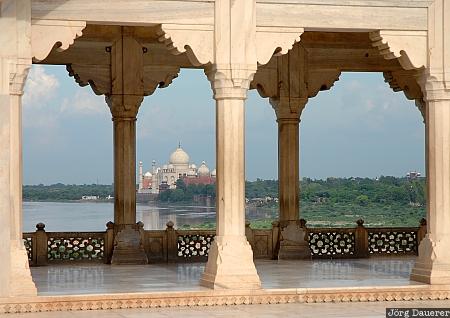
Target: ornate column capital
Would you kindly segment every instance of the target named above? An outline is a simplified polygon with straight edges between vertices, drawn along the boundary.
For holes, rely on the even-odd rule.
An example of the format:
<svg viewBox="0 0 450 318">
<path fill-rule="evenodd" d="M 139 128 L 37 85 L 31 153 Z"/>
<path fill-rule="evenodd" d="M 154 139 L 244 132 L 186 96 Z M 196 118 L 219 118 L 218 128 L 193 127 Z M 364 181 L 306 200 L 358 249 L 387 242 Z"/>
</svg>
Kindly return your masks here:
<svg viewBox="0 0 450 318">
<path fill-rule="evenodd" d="M 105 96 L 105 100 L 109 107 L 111 112 L 113 121 L 120 120 L 135 120 L 140 106 L 143 100 L 143 96 L 137 95 L 111 94 Z"/>
<path fill-rule="evenodd" d="M 309 98 L 316 96 L 319 91 L 330 89 L 338 79 L 340 74 L 340 69 L 313 69 L 309 68 L 308 59 L 308 55 L 304 47 L 299 42 L 285 55 L 272 58 L 269 63 L 259 68 L 251 84 L 252 88 L 256 88 L 262 97 L 268 97 L 276 113 L 278 122 L 288 123 L 286 122 L 298 123 L 302 112 Z"/>
<path fill-rule="evenodd" d="M 427 72 L 420 77 L 418 82 L 422 89 L 424 97 L 424 100 L 428 102 L 431 101 L 450 100 L 450 89 L 446 88 L 446 83 L 444 79 L 444 74 L 431 74 Z"/>
<path fill-rule="evenodd" d="M 239 99 L 243 100 L 247 98 L 247 92 L 257 68 L 250 65 L 219 65 L 213 64 L 210 68 L 205 69 L 205 73 L 210 81 L 215 100 L 228 99 Z"/>
<path fill-rule="evenodd" d="M 31 65 L 31 59 L 22 59 L 18 59 L 9 61 L 9 91 L 11 95 L 23 95 L 24 91 L 23 91 L 26 79 L 28 75 Z"/>
<path fill-rule="evenodd" d="M 299 97 L 295 98 L 289 97 L 279 97 L 277 98 L 270 98 L 269 100 L 276 114 L 278 123 L 299 123 L 301 114 L 306 105 L 308 98 L 306 97 Z"/>
</svg>

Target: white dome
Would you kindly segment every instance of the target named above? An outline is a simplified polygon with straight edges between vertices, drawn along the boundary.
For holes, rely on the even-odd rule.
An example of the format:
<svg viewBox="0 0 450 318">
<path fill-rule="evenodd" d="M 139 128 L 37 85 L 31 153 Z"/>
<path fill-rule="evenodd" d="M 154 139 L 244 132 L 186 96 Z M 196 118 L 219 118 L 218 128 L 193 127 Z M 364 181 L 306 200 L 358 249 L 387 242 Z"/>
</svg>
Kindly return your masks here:
<svg viewBox="0 0 450 318">
<path fill-rule="evenodd" d="M 216 169 L 213 169 L 211 172 L 211 176 L 214 177 L 216 177 Z"/>
<path fill-rule="evenodd" d="M 178 147 L 170 156 L 169 163 L 172 164 L 189 164 L 189 159 L 190 161 L 189 155 L 180 147 Z"/>
<path fill-rule="evenodd" d="M 169 164 L 168 167 L 168 169 L 173 169 L 174 168 L 173 164 Z"/>
<path fill-rule="evenodd" d="M 198 175 L 201 176 L 208 176 L 210 175 L 210 171 L 208 167 L 207 168 L 206 164 L 204 160 L 198 169 Z"/>
<path fill-rule="evenodd" d="M 190 167 L 192 169 L 197 169 L 197 166 L 195 164 L 191 164 Z"/>
<path fill-rule="evenodd" d="M 144 176 L 146 178 L 151 178 L 152 176 L 152 175 L 149 171 L 145 173 Z"/>
</svg>

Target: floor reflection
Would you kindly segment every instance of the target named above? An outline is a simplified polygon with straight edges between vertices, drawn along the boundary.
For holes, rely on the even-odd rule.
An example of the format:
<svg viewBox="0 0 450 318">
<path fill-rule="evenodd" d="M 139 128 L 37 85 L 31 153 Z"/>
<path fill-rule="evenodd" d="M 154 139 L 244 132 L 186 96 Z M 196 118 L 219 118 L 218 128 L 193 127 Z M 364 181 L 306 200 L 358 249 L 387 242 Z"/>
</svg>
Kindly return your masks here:
<svg viewBox="0 0 450 318">
<path fill-rule="evenodd" d="M 200 290 L 205 289 L 197 284 L 204 269 L 205 263 L 131 265 L 113 266 L 101 264 L 82 264 L 77 265 L 72 263 L 67 265 L 55 265 L 32 268 L 32 274 L 40 295 L 111 293 L 157 291 L 175 291 Z M 256 260 L 256 266 L 264 288 L 338 287 L 363 286 L 395 286 L 418 284 L 409 280 L 409 275 L 414 263 L 414 257 L 392 257 L 388 258 L 380 258 L 345 260 L 284 261 Z"/>
</svg>

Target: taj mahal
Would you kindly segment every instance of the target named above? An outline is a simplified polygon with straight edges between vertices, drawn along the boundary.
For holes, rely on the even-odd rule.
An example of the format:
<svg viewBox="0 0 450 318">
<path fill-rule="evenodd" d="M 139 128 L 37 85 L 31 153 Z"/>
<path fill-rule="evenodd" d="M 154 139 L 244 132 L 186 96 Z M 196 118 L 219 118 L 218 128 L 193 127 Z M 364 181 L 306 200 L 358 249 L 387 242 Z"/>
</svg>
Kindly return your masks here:
<svg viewBox="0 0 450 318">
<path fill-rule="evenodd" d="M 211 184 L 215 183 L 216 175 L 216 170 L 214 169 L 211 171 L 204 160 L 197 168 L 197 165 L 190 162 L 190 155 L 182 149 L 180 143 L 177 149 L 169 156 L 169 162 L 159 167 L 156 164 L 155 160 L 152 161 L 152 167 L 151 171 L 143 172 L 143 162 L 139 161 L 139 182 L 138 193 L 150 193 L 157 194 L 161 191 L 169 189 L 175 189 L 177 180 L 182 179 L 185 184 Z"/>
</svg>

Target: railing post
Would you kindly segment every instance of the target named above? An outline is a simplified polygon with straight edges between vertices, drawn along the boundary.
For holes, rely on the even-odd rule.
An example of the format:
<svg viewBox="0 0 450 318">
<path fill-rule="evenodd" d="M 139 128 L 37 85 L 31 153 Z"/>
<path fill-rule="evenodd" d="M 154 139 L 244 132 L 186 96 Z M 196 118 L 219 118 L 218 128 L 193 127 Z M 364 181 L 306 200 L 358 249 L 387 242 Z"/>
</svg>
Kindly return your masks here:
<svg viewBox="0 0 450 318">
<path fill-rule="evenodd" d="M 177 234 L 174 228 L 174 224 L 172 221 L 168 221 L 166 225 L 167 245 L 167 262 L 171 263 L 176 262 L 178 254 L 177 239 Z"/>
<path fill-rule="evenodd" d="M 104 261 L 106 264 L 110 264 L 113 250 L 114 238 L 114 223 L 110 221 L 106 224 L 107 229 L 105 234 L 104 257 Z"/>
<path fill-rule="evenodd" d="M 47 265 L 48 261 L 48 242 L 47 235 L 45 231 L 45 223 L 37 223 L 36 226 L 36 231 L 34 236 L 33 245 L 33 262 L 35 266 Z"/>
<path fill-rule="evenodd" d="M 418 245 L 419 247 L 420 243 L 425 236 L 427 232 L 427 220 L 424 218 L 423 217 L 420 221 L 420 224 L 417 233 L 417 251 L 418 249 Z"/>
<path fill-rule="evenodd" d="M 310 255 L 309 259 L 312 259 L 312 255 L 311 250 L 309 243 L 309 237 L 310 231 L 306 225 L 307 221 L 305 219 L 301 218 L 300 218 L 299 222 L 300 226 L 304 231 L 305 235 L 304 234 L 304 239 L 306 242 L 308 246 L 308 250 L 310 251 Z"/>
<path fill-rule="evenodd" d="M 359 258 L 367 258 L 369 257 L 368 236 L 368 231 L 364 226 L 364 220 L 360 219 L 356 221 L 357 225 L 356 229 L 355 230 L 355 256 Z"/>
<path fill-rule="evenodd" d="M 274 260 L 278 259 L 278 254 L 280 243 L 280 222 L 278 221 L 273 221 L 272 224 L 272 259 Z"/>
<path fill-rule="evenodd" d="M 253 256 L 255 256 L 254 253 L 254 238 L 253 231 L 250 226 L 251 223 L 247 220 L 246 219 L 245 226 L 245 235 L 247 239 L 247 240 L 251 246 L 253 251 Z"/>
</svg>

